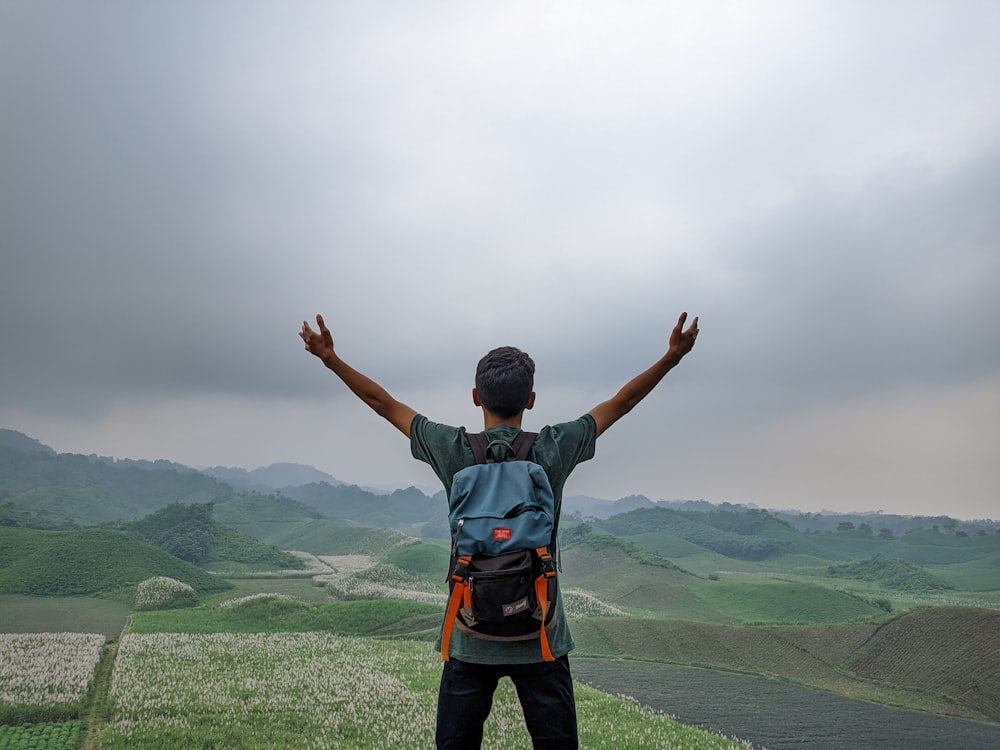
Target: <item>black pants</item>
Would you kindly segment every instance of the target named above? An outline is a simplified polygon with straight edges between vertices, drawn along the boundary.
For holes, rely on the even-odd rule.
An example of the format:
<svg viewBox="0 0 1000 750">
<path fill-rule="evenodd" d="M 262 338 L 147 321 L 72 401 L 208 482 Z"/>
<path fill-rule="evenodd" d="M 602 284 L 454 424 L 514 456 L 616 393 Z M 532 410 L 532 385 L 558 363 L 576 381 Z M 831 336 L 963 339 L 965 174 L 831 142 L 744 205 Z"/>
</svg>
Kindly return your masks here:
<svg viewBox="0 0 1000 750">
<path fill-rule="evenodd" d="M 552 662 L 504 665 L 474 664 L 453 659 L 444 663 L 438 701 L 436 742 L 438 750 L 477 750 L 481 747 L 484 724 L 491 710 L 494 692 L 501 677 L 510 677 L 515 686 L 534 748 L 550 750 L 575 750 L 579 747 L 575 701 L 568 658 L 564 656 Z"/>
</svg>

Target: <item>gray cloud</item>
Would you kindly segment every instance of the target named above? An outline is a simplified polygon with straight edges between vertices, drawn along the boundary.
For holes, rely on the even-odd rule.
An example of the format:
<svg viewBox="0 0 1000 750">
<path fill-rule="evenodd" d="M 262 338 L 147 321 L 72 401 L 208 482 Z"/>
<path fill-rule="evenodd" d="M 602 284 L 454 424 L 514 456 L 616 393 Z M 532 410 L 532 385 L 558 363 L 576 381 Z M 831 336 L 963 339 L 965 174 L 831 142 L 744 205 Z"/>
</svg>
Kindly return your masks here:
<svg viewBox="0 0 1000 750">
<path fill-rule="evenodd" d="M 475 360 L 494 344 L 513 343 L 533 353 L 548 398 L 535 416 L 557 420 L 587 408 L 657 358 L 681 309 L 703 316 L 699 348 L 669 380 L 683 396 L 675 406 L 681 435 L 699 434 L 727 459 L 725 438 L 785 423 L 807 431 L 806 414 L 892 401 L 916 388 L 944 402 L 977 394 L 1000 373 L 992 330 L 1000 319 L 997 215 L 1000 106 L 991 74 L 1000 62 L 990 35 L 1000 11 L 990 3 L 878 5 L 773 3 L 708 9 L 660 3 L 583 9 L 566 5 L 469 6 L 389 4 L 375 9 L 307 3 L 290 10 L 254 3 L 135 6 L 43 2 L 0 6 L 0 343 L 0 418 L 72 434 L 88 423 L 139 442 L 137 410 L 165 404 L 239 405 L 241 424 L 270 423 L 283 407 L 300 417 L 320 393 L 340 409 L 346 399 L 294 336 L 302 319 L 323 311 L 344 356 L 420 407 L 447 409 L 455 393 L 464 408 Z M 774 493 L 756 476 L 737 474 L 718 492 Z M 290 419 L 274 453 L 314 430 Z M 673 480 L 649 473 L 647 493 L 668 495 Z M 986 476 L 969 494 L 981 498 L 996 474 Z M 631 417 L 637 443 L 647 418 Z M 206 443 L 197 460 L 217 464 Z M 611 455 L 630 437 L 608 439 Z M 146 442 L 150 450 L 171 451 L 173 444 Z"/>
</svg>

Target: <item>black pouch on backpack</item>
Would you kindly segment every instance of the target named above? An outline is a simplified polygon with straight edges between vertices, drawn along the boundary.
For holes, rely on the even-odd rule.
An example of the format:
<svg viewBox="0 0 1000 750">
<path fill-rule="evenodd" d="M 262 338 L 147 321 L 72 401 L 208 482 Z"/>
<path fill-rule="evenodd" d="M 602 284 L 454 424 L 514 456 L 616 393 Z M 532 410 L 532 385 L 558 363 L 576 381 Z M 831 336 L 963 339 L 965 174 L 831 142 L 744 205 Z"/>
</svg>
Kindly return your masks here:
<svg viewBox="0 0 1000 750">
<path fill-rule="evenodd" d="M 518 550 L 493 557 L 483 556 L 473 559 L 469 571 L 471 613 L 474 620 L 484 626 L 489 623 L 491 630 L 503 631 L 514 630 L 509 635 L 516 635 L 523 627 L 524 622 L 532 619 L 536 608 L 532 556 L 528 550 Z"/>
</svg>

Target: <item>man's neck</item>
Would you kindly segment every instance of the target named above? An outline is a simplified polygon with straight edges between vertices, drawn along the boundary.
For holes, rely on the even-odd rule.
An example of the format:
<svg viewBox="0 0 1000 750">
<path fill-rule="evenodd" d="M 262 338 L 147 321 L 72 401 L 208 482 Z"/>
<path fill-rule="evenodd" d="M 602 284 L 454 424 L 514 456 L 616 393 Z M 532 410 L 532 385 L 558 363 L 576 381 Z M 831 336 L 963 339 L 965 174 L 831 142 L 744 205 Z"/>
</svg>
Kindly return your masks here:
<svg viewBox="0 0 1000 750">
<path fill-rule="evenodd" d="M 512 417 L 505 419 L 491 413 L 483 408 L 484 420 L 484 430 L 503 425 L 510 426 L 521 430 L 523 416 L 523 411 Z"/>
</svg>

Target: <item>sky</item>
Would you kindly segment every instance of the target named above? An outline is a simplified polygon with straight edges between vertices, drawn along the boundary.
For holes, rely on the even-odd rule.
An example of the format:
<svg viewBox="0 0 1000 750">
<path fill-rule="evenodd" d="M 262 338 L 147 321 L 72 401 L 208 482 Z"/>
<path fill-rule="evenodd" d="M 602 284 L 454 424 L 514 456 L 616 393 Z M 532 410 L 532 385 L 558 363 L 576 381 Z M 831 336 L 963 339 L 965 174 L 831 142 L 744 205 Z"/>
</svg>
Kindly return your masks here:
<svg viewBox="0 0 1000 750">
<path fill-rule="evenodd" d="M 546 2 L 62 2 L 0 2 L 0 427 L 19 430 L 62 452 L 252 468 L 276 462 L 307 463 L 351 484 L 435 488 L 430 468 L 412 459 L 404 436 L 367 409 L 301 345 L 301 322 L 323 313 L 341 357 L 434 421 L 481 428 L 471 392 L 477 359 L 494 346 L 518 345 L 536 360 L 536 406 L 524 419 L 528 429 L 579 417 L 659 358 L 680 312 L 701 318 L 698 345 L 635 410 L 600 438 L 595 459 L 578 467 L 565 492 L 606 498 L 701 499 L 773 508 L 1000 518 L 1000 44 L 1000 3 L 983 1 Z"/>
</svg>

